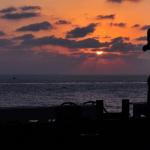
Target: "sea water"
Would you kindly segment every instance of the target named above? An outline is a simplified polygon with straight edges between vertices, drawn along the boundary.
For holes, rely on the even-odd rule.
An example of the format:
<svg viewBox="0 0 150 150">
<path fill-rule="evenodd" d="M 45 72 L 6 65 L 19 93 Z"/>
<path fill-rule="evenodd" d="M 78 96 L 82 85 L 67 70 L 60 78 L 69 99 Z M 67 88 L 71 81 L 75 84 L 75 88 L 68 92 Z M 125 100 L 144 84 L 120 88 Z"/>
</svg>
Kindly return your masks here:
<svg viewBox="0 0 150 150">
<path fill-rule="evenodd" d="M 89 75 L 0 75 L 0 107 L 12 107 L 25 106 L 23 107 L 30 106 L 54 106 L 59 105 L 65 102 L 72 102 L 80 105 L 85 102 L 89 101 L 104 100 L 104 106 L 108 112 L 120 112 L 122 105 L 122 99 L 129 99 L 130 103 L 137 102 L 147 102 L 147 81 L 148 75 Z"/>
</svg>

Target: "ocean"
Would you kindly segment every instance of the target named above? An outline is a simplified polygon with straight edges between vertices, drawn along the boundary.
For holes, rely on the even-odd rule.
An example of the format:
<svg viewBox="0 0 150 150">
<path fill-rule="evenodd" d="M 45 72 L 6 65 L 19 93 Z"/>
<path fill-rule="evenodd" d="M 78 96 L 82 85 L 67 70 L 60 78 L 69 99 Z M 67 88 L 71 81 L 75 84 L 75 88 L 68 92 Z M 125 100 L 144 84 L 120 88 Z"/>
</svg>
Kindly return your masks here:
<svg viewBox="0 0 150 150">
<path fill-rule="evenodd" d="M 72 102 L 80 105 L 85 102 L 89 101 L 104 100 L 104 106 L 108 112 L 120 112 L 122 108 L 122 99 L 129 99 L 130 103 L 137 102 L 147 102 L 147 81 L 148 75 L 0 75 L 0 107 L 12 107 L 25 106 L 23 107 L 30 106 L 54 106 L 59 105 L 65 102 Z M 132 112 L 132 105 L 130 110 Z"/>
</svg>

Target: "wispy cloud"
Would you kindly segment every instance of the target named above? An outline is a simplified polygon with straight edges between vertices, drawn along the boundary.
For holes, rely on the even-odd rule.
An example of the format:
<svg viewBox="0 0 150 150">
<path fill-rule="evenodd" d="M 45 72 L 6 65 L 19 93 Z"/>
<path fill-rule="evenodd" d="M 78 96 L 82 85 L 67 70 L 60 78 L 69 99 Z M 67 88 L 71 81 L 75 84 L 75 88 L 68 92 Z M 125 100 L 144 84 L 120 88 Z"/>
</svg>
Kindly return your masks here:
<svg viewBox="0 0 150 150">
<path fill-rule="evenodd" d="M 138 24 L 136 24 L 132 26 L 133 28 L 136 27 L 134 28 L 139 27 L 141 26 Z"/>
<path fill-rule="evenodd" d="M 96 16 L 97 21 L 98 20 L 107 19 L 115 19 L 115 14 L 110 14 L 112 15 L 100 15 Z"/>
<path fill-rule="evenodd" d="M 9 13 L 15 11 L 17 11 L 17 8 L 13 7 L 10 7 L 0 10 L 0 13 Z"/>
<path fill-rule="evenodd" d="M 71 24 L 71 22 L 64 20 L 60 20 L 55 23 L 56 24 L 58 25 L 63 24 Z"/>
<path fill-rule="evenodd" d="M 21 40 L 30 39 L 34 38 L 34 35 L 30 34 L 25 34 L 25 35 L 17 37 L 12 38 L 15 40 Z"/>
<path fill-rule="evenodd" d="M 137 41 L 143 41 L 147 40 L 147 36 L 143 36 L 145 37 L 141 37 L 134 39 Z"/>
<path fill-rule="evenodd" d="M 48 30 L 53 28 L 53 27 L 49 22 L 45 21 L 45 22 L 33 24 L 27 25 L 29 26 L 24 26 L 20 28 L 17 29 L 16 32 L 21 31 L 32 31 L 36 32 L 42 30 Z"/>
<path fill-rule="evenodd" d="M 32 10 L 40 10 L 42 8 L 39 6 L 23 6 L 25 7 L 21 7 L 21 10 L 25 11 Z"/>
<path fill-rule="evenodd" d="M 110 23 L 110 26 L 115 26 L 122 27 L 126 27 L 126 23 L 122 23 L 124 22 L 120 23 Z"/>
<path fill-rule="evenodd" d="M 117 3 L 121 3 L 125 1 L 132 2 L 140 2 L 142 0 L 107 0 L 107 2 Z"/>
<path fill-rule="evenodd" d="M 144 26 L 143 26 L 139 29 L 144 30 L 148 30 L 150 27 L 150 25 L 146 25 Z"/>
<path fill-rule="evenodd" d="M 16 20 L 25 19 L 33 17 L 37 17 L 41 15 L 39 13 L 29 12 L 24 12 L 22 13 L 12 13 L 14 14 L 9 13 L 5 14 L 6 15 L 1 16 L 1 18 L 11 20 Z"/>
</svg>

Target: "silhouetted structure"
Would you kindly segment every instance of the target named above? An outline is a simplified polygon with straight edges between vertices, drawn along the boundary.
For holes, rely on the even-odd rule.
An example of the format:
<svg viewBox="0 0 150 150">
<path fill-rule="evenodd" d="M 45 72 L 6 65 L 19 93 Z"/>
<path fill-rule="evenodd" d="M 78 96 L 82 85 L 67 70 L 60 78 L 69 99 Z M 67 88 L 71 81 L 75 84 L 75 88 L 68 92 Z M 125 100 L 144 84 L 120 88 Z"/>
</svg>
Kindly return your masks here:
<svg viewBox="0 0 150 150">
<path fill-rule="evenodd" d="M 148 90 L 147 101 L 147 105 L 150 106 L 150 77 L 149 75 L 147 82 L 148 86 Z"/>
<path fill-rule="evenodd" d="M 147 45 L 144 45 L 143 47 L 143 51 L 150 50 L 150 27 L 147 32 L 147 41 L 148 41 Z"/>
</svg>

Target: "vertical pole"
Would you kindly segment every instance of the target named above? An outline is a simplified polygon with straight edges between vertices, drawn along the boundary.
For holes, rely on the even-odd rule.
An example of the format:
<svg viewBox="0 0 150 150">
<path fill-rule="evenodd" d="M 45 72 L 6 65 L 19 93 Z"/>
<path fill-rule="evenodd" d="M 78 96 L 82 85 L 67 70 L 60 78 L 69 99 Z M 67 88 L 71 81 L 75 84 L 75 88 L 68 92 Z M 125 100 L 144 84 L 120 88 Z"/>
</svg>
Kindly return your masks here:
<svg viewBox="0 0 150 150">
<path fill-rule="evenodd" d="M 150 107 L 150 75 L 147 80 L 148 88 L 147 101 L 147 106 Z"/>
<path fill-rule="evenodd" d="M 129 117 L 129 99 L 123 99 L 122 102 L 122 113 L 123 119 L 128 119 Z"/>
<path fill-rule="evenodd" d="M 96 100 L 96 107 L 97 117 L 97 121 L 99 121 L 103 119 L 103 100 Z"/>
</svg>

